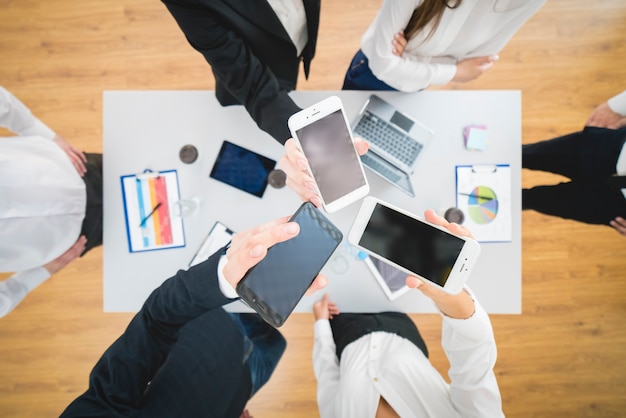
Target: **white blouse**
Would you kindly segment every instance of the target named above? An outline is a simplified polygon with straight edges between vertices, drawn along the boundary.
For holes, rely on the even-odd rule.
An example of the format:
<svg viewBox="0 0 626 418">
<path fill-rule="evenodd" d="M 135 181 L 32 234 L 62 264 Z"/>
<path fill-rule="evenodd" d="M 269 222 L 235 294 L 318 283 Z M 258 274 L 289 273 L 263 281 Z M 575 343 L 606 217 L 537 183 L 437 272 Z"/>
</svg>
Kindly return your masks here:
<svg viewBox="0 0 626 418">
<path fill-rule="evenodd" d="M 398 90 L 406 92 L 418 91 L 432 84 L 441 85 L 449 83 L 456 74 L 456 63 L 464 59 L 497 54 L 528 19 L 544 4 L 546 0 L 463 0 L 460 6 L 455 9 L 446 9 L 437 28 L 427 40 L 433 24 L 428 26 L 409 40 L 402 57 L 398 57 L 392 54 L 392 41 L 395 34 L 405 29 L 414 10 L 421 4 L 423 0 L 385 0 L 377 16 L 361 39 L 361 49 L 369 61 L 370 68 L 376 77 Z"/>
</svg>

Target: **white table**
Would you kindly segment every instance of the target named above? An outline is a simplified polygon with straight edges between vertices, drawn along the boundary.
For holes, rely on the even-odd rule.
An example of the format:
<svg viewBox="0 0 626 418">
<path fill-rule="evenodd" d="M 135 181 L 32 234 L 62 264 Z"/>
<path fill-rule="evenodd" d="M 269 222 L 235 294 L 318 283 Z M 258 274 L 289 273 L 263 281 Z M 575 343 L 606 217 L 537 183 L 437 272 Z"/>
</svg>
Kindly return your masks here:
<svg viewBox="0 0 626 418">
<path fill-rule="evenodd" d="M 301 202 L 289 188 L 275 189 L 269 186 L 261 199 L 209 178 L 209 174 L 222 141 L 226 139 L 278 161 L 284 153 L 282 146 L 258 128 L 241 106 L 220 107 L 212 91 L 105 91 L 103 100 L 104 198 L 104 311 L 109 312 L 130 312 L 138 310 L 150 292 L 178 270 L 186 267 L 214 222 L 219 220 L 237 232 L 275 218 L 293 213 Z M 468 283 L 488 312 L 514 314 L 521 313 L 521 97 L 520 91 L 426 91 L 414 94 L 378 91 L 377 94 L 435 131 L 435 137 L 421 158 L 412 177 L 417 197 L 411 198 L 368 171 L 372 195 L 421 215 L 426 208 L 441 210 L 455 205 L 455 166 L 467 164 L 510 164 L 512 181 L 512 242 L 483 244 L 480 258 Z M 129 254 L 126 234 L 120 182 L 120 176 L 140 172 L 147 168 L 157 170 L 178 169 L 181 198 L 199 198 L 201 203 L 198 211 L 184 219 L 186 246 L 181 248 Z M 408 292 L 394 301 L 389 301 L 363 262 L 345 254 L 351 261 L 349 270 L 341 274 L 335 272 L 330 261 L 323 271 L 331 280 L 326 290 L 344 312 L 371 312 L 389 310 L 412 312 L 435 312 L 432 303 L 416 291 Z M 302 108 L 333 94 L 341 96 L 349 119 L 353 120 L 370 92 L 294 92 L 290 95 Z M 472 152 L 464 149 L 462 129 L 469 124 L 485 124 L 488 128 L 490 141 L 486 151 Z M 347 235 L 359 202 L 328 217 Z M 199 152 L 199 159 L 191 165 L 182 163 L 177 155 L 184 144 L 194 144 Z M 302 298 L 296 312 L 309 312 L 319 295 Z M 243 311 L 248 308 L 236 301 L 227 309 Z"/>
</svg>

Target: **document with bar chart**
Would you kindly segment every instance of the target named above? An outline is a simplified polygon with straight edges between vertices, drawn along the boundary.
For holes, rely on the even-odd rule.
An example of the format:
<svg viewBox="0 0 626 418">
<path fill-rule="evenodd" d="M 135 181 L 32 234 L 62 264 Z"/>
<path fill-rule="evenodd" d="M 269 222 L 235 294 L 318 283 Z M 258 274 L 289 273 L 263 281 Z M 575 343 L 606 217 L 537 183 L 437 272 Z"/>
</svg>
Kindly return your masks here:
<svg viewBox="0 0 626 418">
<path fill-rule="evenodd" d="M 512 240 L 511 189 L 511 174 L 510 165 L 473 165 L 456 167 L 456 197 L 457 207 L 462 210 L 465 216 L 464 225 L 470 230 L 477 241 L 482 242 L 507 242 Z"/>
<path fill-rule="evenodd" d="M 175 169 L 170 171 L 152 172 L 122 176 L 121 181 L 129 249 L 130 252 L 138 252 L 179 247 L 185 246 L 185 239 L 182 218 L 174 214 L 174 204 L 180 199 L 177 173 Z"/>
</svg>

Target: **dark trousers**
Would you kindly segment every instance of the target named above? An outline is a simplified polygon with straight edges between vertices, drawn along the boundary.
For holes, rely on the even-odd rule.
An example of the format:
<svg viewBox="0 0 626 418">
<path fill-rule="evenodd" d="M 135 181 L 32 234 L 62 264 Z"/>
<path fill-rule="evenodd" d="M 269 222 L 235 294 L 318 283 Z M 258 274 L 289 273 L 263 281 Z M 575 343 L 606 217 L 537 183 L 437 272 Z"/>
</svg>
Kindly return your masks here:
<svg viewBox="0 0 626 418">
<path fill-rule="evenodd" d="M 365 90 L 388 91 L 395 91 L 397 90 L 377 78 L 372 72 L 369 66 L 367 57 L 359 50 L 355 55 L 346 73 L 342 90 Z"/>
<path fill-rule="evenodd" d="M 102 154 L 85 153 L 87 160 L 85 164 L 87 171 L 83 177 L 86 186 L 87 200 L 85 217 L 82 224 L 81 235 L 85 235 L 87 239 L 85 250 L 81 255 L 82 256 L 94 247 L 102 245 L 103 225 L 103 211 L 102 202 L 103 198 L 102 161 Z"/>
<path fill-rule="evenodd" d="M 285 350 L 286 346 L 286 341 L 279 331 L 265 322 L 258 314 L 248 313 L 230 313 L 231 318 L 239 328 L 244 338 L 244 355 L 242 361 L 249 367 L 252 387 L 250 398 L 268 381 L 277 365 Z"/>
<path fill-rule="evenodd" d="M 347 345 L 368 334 L 379 331 L 393 333 L 410 341 L 428 357 L 428 350 L 417 328 L 414 323 L 406 314 L 397 312 L 384 312 L 382 313 L 343 313 L 336 316 L 330 320 L 333 336 L 336 346 L 336 353 L 339 360 L 341 358 L 341 354 Z"/>
<path fill-rule="evenodd" d="M 617 216 L 626 216 L 626 201 L 619 187 L 612 185 L 609 180 L 615 173 L 616 163 L 626 138 L 626 128 L 616 130 L 587 127 L 582 131 L 549 140 L 522 146 L 522 168 L 545 171 L 568 177 L 571 181 L 555 185 L 539 186 L 522 190 L 522 208 L 534 210 L 549 215 L 575 220 L 586 223 L 607 225 Z"/>
</svg>

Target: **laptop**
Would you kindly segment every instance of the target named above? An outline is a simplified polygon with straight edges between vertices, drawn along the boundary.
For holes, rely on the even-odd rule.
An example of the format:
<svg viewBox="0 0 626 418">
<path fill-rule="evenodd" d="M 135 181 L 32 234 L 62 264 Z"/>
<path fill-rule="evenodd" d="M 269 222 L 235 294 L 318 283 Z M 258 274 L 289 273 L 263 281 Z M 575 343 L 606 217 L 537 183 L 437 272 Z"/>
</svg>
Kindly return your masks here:
<svg viewBox="0 0 626 418">
<path fill-rule="evenodd" d="M 368 152 L 361 157 L 362 163 L 377 174 L 412 197 L 416 196 L 410 178 L 419 157 L 433 136 L 434 132 L 417 121 L 400 112 L 392 105 L 375 95 L 371 95 L 362 108 L 353 125 L 353 133 L 369 142 L 371 147 Z"/>
</svg>

